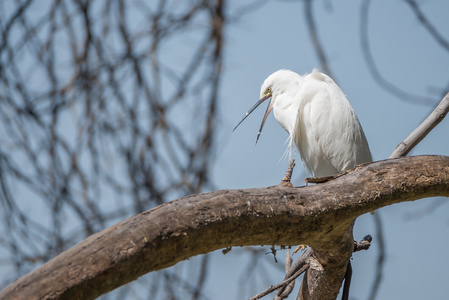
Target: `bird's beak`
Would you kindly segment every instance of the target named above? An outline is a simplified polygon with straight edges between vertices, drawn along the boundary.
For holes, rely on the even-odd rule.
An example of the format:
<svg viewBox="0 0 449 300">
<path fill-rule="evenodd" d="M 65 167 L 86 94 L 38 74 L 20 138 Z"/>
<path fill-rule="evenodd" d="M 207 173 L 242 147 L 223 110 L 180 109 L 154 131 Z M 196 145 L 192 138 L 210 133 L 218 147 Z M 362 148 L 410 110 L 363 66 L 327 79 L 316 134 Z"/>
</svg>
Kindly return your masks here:
<svg viewBox="0 0 449 300">
<path fill-rule="evenodd" d="M 234 127 L 233 131 L 245 120 L 247 116 L 253 112 L 256 108 L 266 100 L 272 98 L 272 94 L 270 93 L 269 93 L 260 98 L 256 104 L 247 112 L 246 113 L 239 123 Z M 267 108 L 262 122 L 256 139 L 256 145 L 258 140 L 266 120 L 268 116 L 272 110 L 273 106 L 273 102 L 271 99 Z"/>
</svg>

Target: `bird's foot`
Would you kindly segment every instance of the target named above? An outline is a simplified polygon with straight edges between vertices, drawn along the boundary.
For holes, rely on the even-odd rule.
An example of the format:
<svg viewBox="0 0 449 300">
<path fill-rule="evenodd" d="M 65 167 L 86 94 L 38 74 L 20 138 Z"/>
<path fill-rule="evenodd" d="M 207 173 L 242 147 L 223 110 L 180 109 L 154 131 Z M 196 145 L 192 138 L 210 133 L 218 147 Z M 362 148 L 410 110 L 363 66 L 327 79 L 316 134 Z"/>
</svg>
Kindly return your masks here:
<svg viewBox="0 0 449 300">
<path fill-rule="evenodd" d="M 308 246 L 306 245 L 302 244 L 298 246 L 293 252 L 294 255 L 296 252 L 306 250 L 304 249 Z"/>
<path fill-rule="evenodd" d="M 282 180 L 279 184 L 278 186 L 289 187 L 293 187 L 293 186 L 290 181 L 288 181 Z"/>
<path fill-rule="evenodd" d="M 340 174 L 336 174 L 336 175 L 327 176 L 323 177 L 308 177 L 304 179 L 304 180 L 307 186 L 310 183 L 322 183 L 333 180 L 341 176 Z"/>
</svg>

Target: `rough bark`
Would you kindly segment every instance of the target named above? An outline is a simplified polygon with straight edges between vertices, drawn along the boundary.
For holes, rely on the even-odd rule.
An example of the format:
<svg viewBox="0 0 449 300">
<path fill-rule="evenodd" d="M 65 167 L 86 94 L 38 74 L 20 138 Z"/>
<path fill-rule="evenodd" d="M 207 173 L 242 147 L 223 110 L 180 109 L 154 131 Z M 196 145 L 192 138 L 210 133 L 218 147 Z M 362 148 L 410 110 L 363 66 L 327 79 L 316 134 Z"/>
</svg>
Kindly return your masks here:
<svg viewBox="0 0 449 300">
<path fill-rule="evenodd" d="M 363 165 L 332 181 L 307 187 L 293 187 L 277 186 L 254 189 L 226 190 L 188 196 L 159 206 L 125 220 L 90 237 L 59 255 L 34 271 L 22 277 L 0 292 L 0 299 L 91 299 L 129 282 L 148 272 L 160 270 L 193 256 L 232 246 L 259 245 L 288 245 L 307 244 L 313 247 L 319 268 L 310 267 L 305 282 L 312 292 L 307 299 L 334 299 L 338 293 L 353 248 L 352 225 L 358 216 L 391 204 L 434 196 L 449 196 L 449 156 L 417 156 L 376 162 Z"/>
</svg>

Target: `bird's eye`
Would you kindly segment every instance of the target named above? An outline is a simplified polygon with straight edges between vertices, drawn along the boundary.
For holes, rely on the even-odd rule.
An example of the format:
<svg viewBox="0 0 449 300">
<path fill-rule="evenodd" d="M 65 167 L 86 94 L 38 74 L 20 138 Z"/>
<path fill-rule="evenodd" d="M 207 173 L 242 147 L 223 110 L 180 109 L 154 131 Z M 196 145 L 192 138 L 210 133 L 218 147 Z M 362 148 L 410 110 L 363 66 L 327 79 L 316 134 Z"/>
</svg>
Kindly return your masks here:
<svg viewBox="0 0 449 300">
<path fill-rule="evenodd" d="M 269 86 L 266 90 L 265 94 L 267 94 L 271 93 L 271 89 Z"/>
</svg>

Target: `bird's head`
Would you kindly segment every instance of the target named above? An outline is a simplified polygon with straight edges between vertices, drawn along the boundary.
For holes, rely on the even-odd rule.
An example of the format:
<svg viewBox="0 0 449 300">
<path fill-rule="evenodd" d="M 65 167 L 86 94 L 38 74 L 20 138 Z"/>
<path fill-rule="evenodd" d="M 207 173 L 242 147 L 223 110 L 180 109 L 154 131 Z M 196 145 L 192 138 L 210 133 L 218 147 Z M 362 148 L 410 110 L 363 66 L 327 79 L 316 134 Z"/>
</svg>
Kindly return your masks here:
<svg viewBox="0 0 449 300">
<path fill-rule="evenodd" d="M 264 82 L 261 87 L 260 93 L 260 97 L 256 104 L 247 112 L 241 120 L 235 127 L 233 131 L 245 120 L 247 116 L 253 112 L 258 106 L 267 100 L 270 100 L 264 115 L 255 143 L 257 143 L 266 120 L 271 111 L 276 100 L 277 96 L 286 92 L 292 84 L 297 84 L 302 77 L 292 71 L 283 69 L 275 72 L 268 77 Z"/>
</svg>

